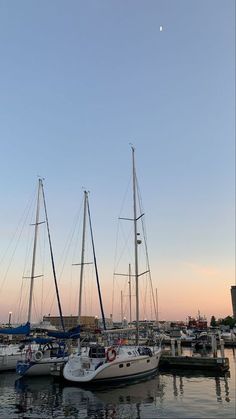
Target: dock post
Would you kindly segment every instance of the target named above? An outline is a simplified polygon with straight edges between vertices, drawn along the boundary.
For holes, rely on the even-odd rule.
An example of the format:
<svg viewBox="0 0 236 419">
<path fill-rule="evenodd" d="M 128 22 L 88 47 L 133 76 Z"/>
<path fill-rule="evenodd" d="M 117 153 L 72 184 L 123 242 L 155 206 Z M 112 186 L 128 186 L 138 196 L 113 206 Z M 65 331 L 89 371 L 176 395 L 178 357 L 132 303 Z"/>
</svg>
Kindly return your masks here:
<svg viewBox="0 0 236 419">
<path fill-rule="evenodd" d="M 178 356 L 181 356 L 181 343 L 180 339 L 177 339 L 177 350 Z"/>
<path fill-rule="evenodd" d="M 171 351 L 173 358 L 175 355 L 175 339 L 173 338 L 171 338 Z"/>
<path fill-rule="evenodd" d="M 220 339 L 220 345 L 221 357 L 224 358 L 225 357 L 224 352 L 224 339 Z"/>
<path fill-rule="evenodd" d="M 217 347 L 216 340 L 216 336 L 212 334 L 211 337 L 211 342 L 213 357 L 217 357 Z"/>
</svg>

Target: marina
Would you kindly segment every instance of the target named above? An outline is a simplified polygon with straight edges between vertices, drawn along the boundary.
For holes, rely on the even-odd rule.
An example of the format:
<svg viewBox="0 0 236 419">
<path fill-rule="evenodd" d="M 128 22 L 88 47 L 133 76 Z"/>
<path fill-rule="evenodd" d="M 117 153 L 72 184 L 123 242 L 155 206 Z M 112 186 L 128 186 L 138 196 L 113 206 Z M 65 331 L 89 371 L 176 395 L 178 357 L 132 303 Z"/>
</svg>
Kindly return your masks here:
<svg viewBox="0 0 236 419">
<path fill-rule="evenodd" d="M 233 419 L 235 415 L 235 366 L 236 358 L 234 349 L 225 349 L 226 356 L 229 360 L 230 370 L 226 373 L 217 373 L 213 371 L 195 371 L 181 369 L 165 371 L 158 371 L 148 379 L 135 381 L 125 385 L 121 383 L 117 385 L 101 386 L 97 387 L 93 385 L 85 387 L 64 383 L 49 376 L 43 377 L 20 378 L 13 372 L 1 373 L 0 380 L 0 417 L 23 418 L 34 418 L 38 417 L 49 418 L 96 418 L 100 417 L 127 418 L 180 418 L 226 418 Z"/>
<path fill-rule="evenodd" d="M 173 1 L 157 0 L 101 1 L 59 0 L 36 2 L 21 0 L 21 2 L 1 2 L 1 90 L 0 241 L 0 419 L 236 419 L 236 294 L 235 271 L 235 97 L 235 0 L 183 0 Z"/>
</svg>

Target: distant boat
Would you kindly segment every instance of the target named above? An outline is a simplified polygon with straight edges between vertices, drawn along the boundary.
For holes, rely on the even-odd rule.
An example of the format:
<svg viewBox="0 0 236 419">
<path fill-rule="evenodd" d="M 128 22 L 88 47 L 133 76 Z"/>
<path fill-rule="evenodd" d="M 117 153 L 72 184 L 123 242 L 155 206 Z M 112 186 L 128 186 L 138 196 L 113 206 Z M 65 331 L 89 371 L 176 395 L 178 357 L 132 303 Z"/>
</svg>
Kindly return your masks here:
<svg viewBox="0 0 236 419">
<path fill-rule="evenodd" d="M 17 362 L 21 360 L 23 361 L 27 355 L 28 347 L 27 345 L 23 344 L 17 345 L 19 344 L 13 344 L 7 345 L 3 344 L 5 345 L 0 345 L 0 372 L 7 371 L 14 371 L 16 368 Z M 32 352 L 36 351 L 38 347 L 38 345 L 37 344 L 33 344 L 31 348 Z"/>
<path fill-rule="evenodd" d="M 132 346 L 117 345 L 113 345 L 109 347 L 100 346 L 90 347 L 85 354 L 78 354 L 70 357 L 64 368 L 63 373 L 64 378 L 70 382 L 82 384 L 82 383 L 95 382 L 122 381 L 147 376 L 156 371 L 158 367 L 161 354 L 161 349 L 158 345 L 151 348 L 139 346 L 139 303 L 138 282 L 139 278 L 138 263 L 138 256 L 137 247 L 139 243 L 137 228 L 137 222 L 140 217 L 137 217 L 136 202 L 136 195 L 137 191 L 136 180 L 135 162 L 134 157 L 134 149 L 132 146 L 133 199 L 134 244 L 135 264 L 136 296 L 136 345 Z"/>
</svg>

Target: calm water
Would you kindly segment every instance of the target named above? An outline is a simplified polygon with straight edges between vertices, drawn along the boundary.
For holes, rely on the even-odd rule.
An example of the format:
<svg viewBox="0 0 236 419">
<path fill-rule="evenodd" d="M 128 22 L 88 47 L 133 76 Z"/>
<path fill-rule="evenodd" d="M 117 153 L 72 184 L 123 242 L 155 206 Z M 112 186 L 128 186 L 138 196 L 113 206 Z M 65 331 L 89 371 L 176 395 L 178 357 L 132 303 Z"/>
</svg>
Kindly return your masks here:
<svg viewBox="0 0 236 419">
<path fill-rule="evenodd" d="M 0 418 L 8 418 L 127 418 L 236 418 L 235 389 L 235 370 L 236 352 L 229 348 L 224 354 L 230 358 L 230 374 L 223 376 L 210 376 L 193 373 L 183 373 L 179 372 L 175 374 L 158 373 L 152 378 L 134 383 L 125 386 L 100 388 L 84 389 L 74 386 L 66 386 L 54 381 L 51 377 L 24 379 L 19 380 L 15 373 L 0 374 Z"/>
</svg>

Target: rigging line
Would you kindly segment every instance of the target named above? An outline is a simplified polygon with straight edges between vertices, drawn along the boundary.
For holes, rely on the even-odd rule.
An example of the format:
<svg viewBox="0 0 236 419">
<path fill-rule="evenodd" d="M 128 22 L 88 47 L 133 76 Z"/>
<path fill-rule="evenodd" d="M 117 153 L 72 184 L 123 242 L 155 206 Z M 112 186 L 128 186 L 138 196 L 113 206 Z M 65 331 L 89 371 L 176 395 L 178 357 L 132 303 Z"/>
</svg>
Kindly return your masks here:
<svg viewBox="0 0 236 419">
<path fill-rule="evenodd" d="M 92 245 L 94 259 L 94 263 L 96 275 L 97 284 L 99 297 L 100 306 L 102 315 L 104 330 L 106 330 L 106 325 L 105 318 L 102 301 L 100 286 L 98 274 L 97 264 L 95 250 L 93 235 L 91 220 L 90 210 L 89 206 L 89 202 L 87 199 L 87 206 L 89 218 L 90 231 L 91 235 Z"/>
<path fill-rule="evenodd" d="M 72 313 L 72 297 L 71 299 L 72 293 L 72 275 L 73 277 L 72 272 L 72 265 L 70 271 L 69 287 L 70 291 L 69 296 L 69 303 L 68 301 L 69 312 Z"/>
<path fill-rule="evenodd" d="M 52 247 L 50 232 L 49 227 L 48 217 L 46 205 L 44 190 L 43 183 L 41 179 L 41 182 L 42 191 L 44 206 L 46 221 L 47 230 L 49 243 L 51 260 L 53 273 L 54 280 L 56 291 L 58 305 L 60 317 L 61 319 L 61 323 L 63 330 L 64 332 L 65 330 L 64 322 L 63 318 L 61 304 L 60 300 L 58 287 L 56 273 L 54 259 Z"/>
<path fill-rule="evenodd" d="M 147 261 L 147 266 L 149 271 L 149 275 L 151 290 L 153 300 L 153 304 L 155 313 L 156 320 L 157 322 L 158 316 L 157 310 L 154 293 L 152 280 L 151 273 L 149 258 L 147 247 L 147 236 L 145 223 L 144 218 L 143 216 L 141 220 L 142 226 L 143 234 L 145 250 Z M 140 208 L 140 210 L 142 206 L 141 197 L 139 186 L 138 187 L 138 199 Z"/>
<path fill-rule="evenodd" d="M 17 234 L 17 232 L 20 227 L 20 225 L 23 221 L 23 220 L 25 216 L 25 222 L 24 220 L 23 226 L 25 225 L 26 221 L 27 218 L 32 204 L 33 198 L 34 197 L 30 197 L 28 200 L 28 202 L 17 224 L 17 227 L 11 238 L 7 248 L 5 252 L 3 254 L 0 260 L 0 266 L 1 266 L 7 254 L 9 249 L 10 249 L 11 245 L 15 238 Z M 26 212 L 26 216 L 25 214 Z"/>
<path fill-rule="evenodd" d="M 144 309 L 145 317 L 148 318 L 147 307 L 147 301 L 148 287 L 147 280 L 144 279 L 145 283 L 144 284 L 145 289 L 144 296 L 145 296 L 144 299 Z"/>
<path fill-rule="evenodd" d="M 34 196 L 32 197 L 30 201 L 30 205 L 28 205 L 28 210 L 24 223 L 22 227 L 22 233 L 23 231 L 23 230 L 28 219 L 29 225 L 27 230 L 28 232 L 26 243 L 27 243 L 24 264 L 22 276 L 21 280 L 22 286 L 23 284 L 23 277 L 26 276 L 25 273 L 27 257 L 27 253 L 29 256 L 30 242 L 30 235 L 31 227 L 30 225 L 32 221 L 33 217 L 33 210 L 35 209 L 33 205 L 34 199 L 35 201 L 36 187 L 35 189 Z M 17 304 L 18 301 L 18 309 L 19 311 L 22 310 L 20 306 L 22 297 L 21 292 L 22 292 L 21 288 L 23 287 L 20 287 L 20 290 L 18 296 L 16 297 L 16 301 L 14 305 L 15 307 Z M 31 216 L 29 217 L 30 209 L 31 211 Z M 20 302 L 19 304 L 19 300 L 20 298 Z"/>
<path fill-rule="evenodd" d="M 89 311 L 91 314 L 93 307 L 93 303 L 94 291 L 94 287 L 93 274 L 92 269 L 89 269 L 88 267 L 88 273 L 89 279 L 88 281 L 90 286 L 89 289 L 90 287 L 89 298 L 90 296 L 89 301 Z"/>
<path fill-rule="evenodd" d="M 78 225 L 82 226 L 81 225 L 81 213 L 83 206 L 83 201 L 81 201 L 81 203 L 80 207 L 75 216 L 74 219 L 71 229 L 71 230 L 68 236 L 67 241 L 61 256 L 60 260 L 63 260 L 63 263 L 62 268 L 60 272 L 59 278 L 61 278 L 62 274 L 63 274 L 64 268 L 69 251 L 70 247 L 71 247 L 72 241 L 78 228 Z M 78 241 L 78 236 L 80 235 L 77 235 L 77 239 Z M 64 261 L 63 258 L 63 254 L 64 256 Z"/>
<path fill-rule="evenodd" d="M 13 252 L 11 256 L 10 261 L 5 272 L 5 276 L 4 274 L 3 279 L 0 288 L 0 292 L 2 292 L 2 289 L 6 280 L 7 276 L 11 266 L 11 264 L 15 255 L 16 250 L 18 246 L 20 239 L 22 235 L 23 230 L 25 226 L 26 222 L 29 213 L 30 207 L 29 209 L 24 222 L 22 226 L 15 246 Z M 31 203 L 32 205 L 32 201 L 31 199 Z"/>
<path fill-rule="evenodd" d="M 33 304 L 34 308 L 35 316 L 36 321 L 38 321 L 37 309 L 36 304 L 35 298 L 33 294 Z"/>
<path fill-rule="evenodd" d="M 117 221 L 116 236 L 115 245 L 115 249 L 113 261 L 113 266 L 115 267 L 117 258 L 118 241 L 119 233 L 119 228 L 120 222 L 118 218 Z M 113 275 L 112 293 L 112 297 L 111 312 L 113 317 L 114 311 L 113 313 L 114 307 L 114 292 L 115 280 L 115 276 L 113 272 Z M 116 270 L 114 267 L 114 273 Z"/>
<path fill-rule="evenodd" d="M 25 282 L 23 276 L 22 279 L 22 303 L 20 300 L 19 309 L 19 320 L 23 321 L 24 318 L 25 320 L 27 316 L 26 311 L 26 307 L 23 306 L 23 303 L 28 300 L 29 286 L 27 289 L 27 282 Z M 25 309 L 25 314 L 24 312 Z"/>
<path fill-rule="evenodd" d="M 17 309 L 17 323 L 19 323 L 19 316 L 21 304 L 22 297 L 23 291 L 23 284 L 24 280 L 22 276 L 21 283 L 20 292 L 20 296 Z"/>
<path fill-rule="evenodd" d="M 64 248 L 60 259 L 61 260 L 63 261 L 61 269 L 59 275 L 59 285 L 61 282 L 63 273 L 64 273 L 65 266 L 72 243 L 77 227 L 78 223 L 79 220 L 80 222 L 80 214 L 82 210 L 83 202 L 84 201 L 82 201 L 79 209 L 76 214 L 69 234 Z M 50 294 L 52 293 L 48 294 L 47 299 L 51 298 L 51 299 L 50 312 L 55 302 L 55 296 L 54 294 L 52 298 Z"/>
<path fill-rule="evenodd" d="M 74 229 L 73 235 L 75 236 L 75 242 L 71 260 L 71 266 L 70 270 L 71 274 L 71 282 L 72 280 L 73 265 L 78 265 L 77 263 L 73 263 L 73 261 L 77 259 L 77 255 L 79 247 L 80 247 L 79 238 L 82 236 L 80 232 L 83 224 L 83 220 L 81 216 L 81 211 L 83 206 L 83 209 L 85 204 L 85 199 L 83 198 L 81 205 L 80 210 L 77 217 L 76 222 Z M 81 306 L 80 297 L 80 287 L 83 285 L 80 285 L 80 281 L 78 281 L 78 273 L 76 276 L 76 282 L 78 285 L 78 287 L 76 287 L 76 293 L 74 293 L 74 300 L 72 305 L 71 303 L 71 311 L 73 306 L 73 312 L 76 312 L 76 305 L 77 307 L 77 312 L 79 307 Z M 86 242 L 86 237 L 87 233 L 88 232 L 83 229 L 84 239 L 85 244 Z M 83 275 L 81 271 L 81 270 L 80 271 L 80 277 L 82 276 L 83 279 Z M 80 266 L 80 270 L 84 268 L 85 267 Z M 84 248 L 84 252 L 86 252 L 86 248 Z M 70 302 L 71 300 L 71 292 L 70 294 Z M 82 247 L 80 252 L 82 253 Z M 79 314 L 78 317 L 79 319 Z"/>
<path fill-rule="evenodd" d="M 147 236 L 145 222 L 144 218 L 143 216 L 141 220 L 143 233 L 144 238 L 145 250 L 147 261 L 147 267 L 148 265 L 150 283 L 152 296 L 154 309 L 155 313 L 156 321 L 158 318 L 158 316 L 156 304 L 154 294 L 153 285 L 152 281 L 151 274 L 149 259 L 147 247 Z M 138 200 L 140 212 L 144 212 L 143 208 L 141 195 L 139 186 L 138 181 L 138 179 L 136 179 L 136 182 L 138 194 Z"/>
<path fill-rule="evenodd" d="M 149 295 L 149 301 L 151 312 L 151 319 L 153 319 L 153 303 L 151 293 Z"/>
<path fill-rule="evenodd" d="M 42 320 L 43 315 L 43 311 L 44 303 L 43 299 L 44 297 L 44 286 L 45 268 L 45 257 L 46 239 L 46 230 L 44 227 L 43 244 L 43 249 L 42 266 L 42 271 L 41 288 L 41 310 L 40 315 Z M 41 251 L 41 246 L 40 249 Z"/>
<path fill-rule="evenodd" d="M 130 175 L 130 179 L 129 179 L 127 187 L 122 201 L 119 213 L 119 217 L 117 218 L 119 218 L 123 210 L 125 202 L 126 202 L 128 193 L 129 191 L 132 180 L 132 175 Z"/>
<path fill-rule="evenodd" d="M 119 259 L 116 261 L 115 272 L 119 271 L 118 270 L 118 267 L 121 261 L 126 250 L 128 249 L 129 257 L 129 259 L 132 259 L 132 254 L 129 243 L 130 239 L 132 236 L 132 225 L 128 233 L 125 236 L 124 230 L 122 226 L 122 224 L 120 224 L 121 228 L 120 229 L 121 233 L 120 235 L 123 240 L 123 247 L 121 251 Z"/>
<path fill-rule="evenodd" d="M 34 199 L 32 203 L 31 211 L 31 215 L 29 221 L 28 231 L 27 238 L 27 242 L 26 240 L 27 245 L 25 251 L 25 256 L 23 269 L 22 278 L 29 276 L 27 270 L 26 272 L 27 267 L 27 263 L 29 259 L 29 255 L 31 250 L 33 247 L 33 237 L 31 234 L 32 229 L 31 228 L 33 224 L 34 220 L 34 215 L 36 211 L 36 202 L 37 190 L 37 186 L 35 189 Z M 34 206 L 33 204 L 34 201 Z"/>
</svg>

